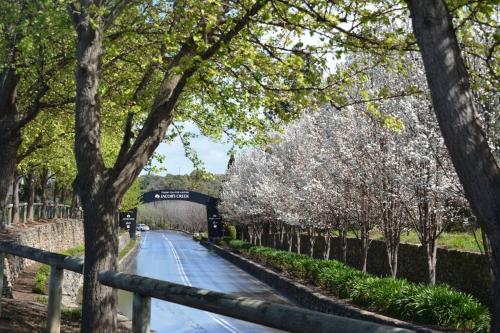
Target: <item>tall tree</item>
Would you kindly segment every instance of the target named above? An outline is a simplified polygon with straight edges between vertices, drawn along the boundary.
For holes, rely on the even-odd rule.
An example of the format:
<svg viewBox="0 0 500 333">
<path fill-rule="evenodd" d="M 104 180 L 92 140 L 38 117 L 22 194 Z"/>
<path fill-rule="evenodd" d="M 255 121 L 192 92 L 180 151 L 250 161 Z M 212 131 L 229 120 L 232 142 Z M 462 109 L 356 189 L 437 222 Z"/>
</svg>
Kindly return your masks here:
<svg viewBox="0 0 500 333">
<path fill-rule="evenodd" d="M 41 137 L 32 137 L 30 142 L 35 142 L 27 151 L 19 152 L 23 138 L 23 129 L 35 119 L 43 109 L 51 109 L 54 105 L 64 103 L 62 97 L 66 97 L 63 93 L 51 91 L 59 77 L 66 77 L 60 73 L 68 66 L 71 52 L 68 41 L 72 38 L 67 25 L 68 19 L 63 7 L 49 1 L 34 1 L 17 0 L 15 1 L 0 1 L 1 10 L 0 17 L 0 168 L 0 220 L 7 202 L 8 185 L 12 183 L 17 164 L 23 159 L 24 155 L 37 148 L 37 142 Z M 50 35 L 45 32 L 52 31 Z"/>
</svg>

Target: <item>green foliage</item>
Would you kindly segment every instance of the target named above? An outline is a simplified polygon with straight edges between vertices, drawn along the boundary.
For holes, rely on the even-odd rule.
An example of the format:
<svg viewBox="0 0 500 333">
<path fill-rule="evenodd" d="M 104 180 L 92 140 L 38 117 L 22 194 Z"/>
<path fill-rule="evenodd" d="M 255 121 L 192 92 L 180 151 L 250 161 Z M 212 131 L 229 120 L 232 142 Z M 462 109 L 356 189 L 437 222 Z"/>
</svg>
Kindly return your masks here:
<svg viewBox="0 0 500 333">
<path fill-rule="evenodd" d="M 62 319 L 74 322 L 79 321 L 81 318 L 81 308 L 63 308 L 61 311 L 61 315 Z"/>
<path fill-rule="evenodd" d="M 225 234 L 231 239 L 236 239 L 237 237 L 237 231 L 236 226 L 232 225 L 227 225 L 225 228 Z"/>
<path fill-rule="evenodd" d="M 35 284 L 32 290 L 35 293 L 43 295 L 47 295 L 48 291 L 47 287 L 48 285 L 48 279 L 50 272 L 50 266 L 43 264 L 39 269 L 35 277 Z"/>
<path fill-rule="evenodd" d="M 326 260 L 314 259 L 304 255 L 253 245 L 240 240 L 233 240 L 225 238 L 223 243 L 234 249 L 245 253 L 254 260 L 270 266 L 295 278 L 305 280 L 327 290 L 334 295 L 342 299 L 349 299 L 355 304 L 383 314 L 404 320 L 409 320 L 428 325 L 437 325 L 450 329 L 463 330 L 470 330 L 474 332 L 488 332 L 490 317 L 488 309 L 471 296 L 457 291 L 446 285 L 432 286 L 412 283 L 403 279 L 383 278 L 372 276 L 333 260 Z"/>
<path fill-rule="evenodd" d="M 145 175 L 140 177 L 141 185 L 141 192 L 164 189 L 179 189 L 197 191 L 211 196 L 218 197 L 221 187 L 222 175 L 216 175 L 205 172 L 195 171 L 188 175 L 175 175 L 167 174 L 166 176 L 152 175 Z"/>
<path fill-rule="evenodd" d="M 208 240 L 208 236 L 207 233 L 198 233 L 193 235 L 193 239 L 197 241 L 206 241 Z"/>
<path fill-rule="evenodd" d="M 85 248 L 83 244 L 79 245 L 61 252 L 59 253 L 61 254 L 69 256 L 75 256 L 84 253 Z"/>
<path fill-rule="evenodd" d="M 140 180 L 136 179 L 132 184 L 125 194 L 121 201 L 120 206 L 120 210 L 123 211 L 129 211 L 135 208 L 137 208 L 140 203 L 140 199 L 141 193 L 140 189 L 141 187 Z"/>
</svg>

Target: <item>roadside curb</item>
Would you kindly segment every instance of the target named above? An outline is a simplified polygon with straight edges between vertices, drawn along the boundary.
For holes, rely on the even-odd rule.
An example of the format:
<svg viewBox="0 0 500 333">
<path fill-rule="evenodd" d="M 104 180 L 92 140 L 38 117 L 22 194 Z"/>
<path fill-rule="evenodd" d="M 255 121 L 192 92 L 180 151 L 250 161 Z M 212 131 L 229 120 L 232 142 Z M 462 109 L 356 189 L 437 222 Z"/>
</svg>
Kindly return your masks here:
<svg viewBox="0 0 500 333">
<path fill-rule="evenodd" d="M 123 256 L 119 261 L 117 266 L 119 271 L 123 271 L 130 263 L 135 256 L 138 250 L 139 246 L 139 241 L 136 241 L 134 247 Z"/>
<path fill-rule="evenodd" d="M 200 244 L 207 248 L 212 250 L 220 256 L 225 259 L 276 289 L 300 305 L 312 310 L 357 319 L 374 322 L 386 325 L 409 329 L 419 333 L 443 333 L 439 331 L 420 326 L 404 321 L 378 314 L 358 308 L 340 300 L 330 297 L 315 291 L 305 285 L 301 284 L 281 275 L 266 267 L 250 260 L 234 252 L 229 251 L 217 245 L 204 241 L 200 241 Z"/>
</svg>

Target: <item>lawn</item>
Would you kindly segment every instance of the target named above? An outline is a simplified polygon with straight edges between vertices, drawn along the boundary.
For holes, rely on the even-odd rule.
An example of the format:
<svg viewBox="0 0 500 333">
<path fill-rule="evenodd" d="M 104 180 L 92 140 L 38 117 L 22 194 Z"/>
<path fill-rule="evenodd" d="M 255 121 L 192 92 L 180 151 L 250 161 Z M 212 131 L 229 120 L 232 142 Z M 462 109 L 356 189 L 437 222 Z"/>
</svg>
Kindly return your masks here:
<svg viewBox="0 0 500 333">
<path fill-rule="evenodd" d="M 471 232 L 443 232 L 438 239 L 438 246 L 443 248 L 474 252 L 483 252 L 483 245 L 480 228 L 476 232 L 476 240 Z M 401 243 L 420 244 L 418 236 L 414 230 L 401 233 Z M 370 238 L 377 240 L 385 240 L 382 231 L 372 231 L 370 234 Z M 355 237 L 354 232 L 349 232 L 349 237 Z"/>
</svg>

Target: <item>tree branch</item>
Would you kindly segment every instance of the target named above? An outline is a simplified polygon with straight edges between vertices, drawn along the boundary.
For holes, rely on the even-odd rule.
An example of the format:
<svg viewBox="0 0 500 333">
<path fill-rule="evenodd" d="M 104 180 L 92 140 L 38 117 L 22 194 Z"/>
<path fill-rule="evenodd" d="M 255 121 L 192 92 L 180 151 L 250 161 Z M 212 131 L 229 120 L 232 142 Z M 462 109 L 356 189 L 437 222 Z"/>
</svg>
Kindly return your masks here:
<svg viewBox="0 0 500 333">
<path fill-rule="evenodd" d="M 49 86 L 45 82 L 41 81 L 40 84 L 41 86 L 35 97 L 34 102 L 28 110 L 26 114 L 20 119 L 17 122 L 14 128 L 19 129 L 23 127 L 28 123 L 34 119 L 40 112 L 43 107 L 41 100 L 49 90 Z"/>
<path fill-rule="evenodd" d="M 128 4 L 129 4 L 135 1 L 133 0 L 119 0 L 115 5 L 108 14 L 104 17 L 103 31 L 106 31 L 112 24 L 117 17 L 121 14 Z"/>
<path fill-rule="evenodd" d="M 122 164 L 115 164 L 113 171 L 113 175 L 110 179 L 111 185 L 116 191 L 119 198 L 123 194 L 144 167 L 163 138 L 167 129 L 174 119 L 174 109 L 179 97 L 185 88 L 187 81 L 198 69 L 197 63 L 179 73 L 183 59 L 191 57 L 195 55 L 196 46 L 191 37 L 181 48 L 181 49 L 173 60 L 166 73 L 162 85 L 153 105 L 152 109 L 145 123 L 136 140 L 124 158 Z M 230 42 L 250 21 L 251 17 L 257 14 L 260 9 L 264 7 L 268 0 L 257 0 L 254 4 L 241 18 L 237 19 L 233 27 L 223 35 L 207 49 L 199 55 L 204 60 L 208 60 L 219 50 L 221 46 Z"/>
<path fill-rule="evenodd" d="M 117 159 L 115 163 L 115 164 L 119 166 L 123 164 L 126 154 L 128 151 L 130 147 L 130 141 L 133 137 L 132 127 L 133 125 L 133 118 L 134 114 L 131 112 L 129 112 L 127 118 L 126 122 L 124 135 L 123 139 Z"/>
</svg>

